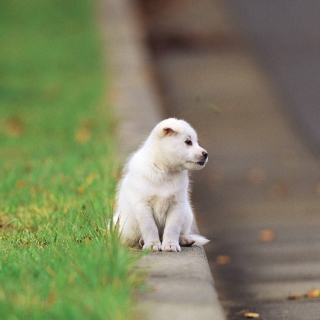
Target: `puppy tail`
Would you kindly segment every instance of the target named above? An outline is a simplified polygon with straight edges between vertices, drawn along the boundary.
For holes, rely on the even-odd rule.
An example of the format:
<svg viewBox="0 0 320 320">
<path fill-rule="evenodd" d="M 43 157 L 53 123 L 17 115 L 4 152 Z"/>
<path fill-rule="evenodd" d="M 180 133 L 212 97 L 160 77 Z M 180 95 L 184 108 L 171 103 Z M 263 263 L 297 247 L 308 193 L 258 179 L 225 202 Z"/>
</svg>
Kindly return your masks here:
<svg viewBox="0 0 320 320">
<path fill-rule="evenodd" d="M 198 246 L 200 245 L 201 246 L 209 242 L 209 241 L 211 241 L 206 238 L 200 235 L 196 234 L 193 234 L 189 236 L 195 241 L 194 245 L 198 245 Z"/>
</svg>

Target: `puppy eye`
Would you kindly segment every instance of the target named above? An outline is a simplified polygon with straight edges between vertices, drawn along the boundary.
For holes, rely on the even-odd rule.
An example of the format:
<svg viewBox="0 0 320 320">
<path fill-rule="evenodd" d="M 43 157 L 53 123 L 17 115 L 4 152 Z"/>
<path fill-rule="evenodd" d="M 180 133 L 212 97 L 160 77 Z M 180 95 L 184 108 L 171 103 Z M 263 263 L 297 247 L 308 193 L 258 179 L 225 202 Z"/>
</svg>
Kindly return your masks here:
<svg viewBox="0 0 320 320">
<path fill-rule="evenodd" d="M 190 146 L 192 146 L 192 141 L 189 139 L 185 141 L 186 144 Z"/>
</svg>

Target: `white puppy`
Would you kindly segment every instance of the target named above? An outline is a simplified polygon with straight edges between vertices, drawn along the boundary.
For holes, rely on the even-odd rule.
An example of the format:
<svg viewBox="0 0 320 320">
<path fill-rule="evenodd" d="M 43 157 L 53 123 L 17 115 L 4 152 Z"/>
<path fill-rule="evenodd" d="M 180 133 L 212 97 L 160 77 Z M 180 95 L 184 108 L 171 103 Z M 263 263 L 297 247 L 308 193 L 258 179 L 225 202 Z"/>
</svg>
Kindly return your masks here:
<svg viewBox="0 0 320 320">
<path fill-rule="evenodd" d="M 154 251 L 181 251 L 180 245 L 202 245 L 210 241 L 199 235 L 191 234 L 191 228 L 194 218 L 188 195 L 189 181 L 188 170 L 197 170 L 203 168 L 208 159 L 206 150 L 199 146 L 195 130 L 186 121 L 170 118 L 159 123 L 153 130 L 145 142 L 137 152 L 133 154 L 126 167 L 125 173 L 118 187 L 116 212 L 113 220 L 120 225 L 121 239 L 128 245 L 133 246 L 139 243 L 145 249 L 150 249 Z"/>
</svg>

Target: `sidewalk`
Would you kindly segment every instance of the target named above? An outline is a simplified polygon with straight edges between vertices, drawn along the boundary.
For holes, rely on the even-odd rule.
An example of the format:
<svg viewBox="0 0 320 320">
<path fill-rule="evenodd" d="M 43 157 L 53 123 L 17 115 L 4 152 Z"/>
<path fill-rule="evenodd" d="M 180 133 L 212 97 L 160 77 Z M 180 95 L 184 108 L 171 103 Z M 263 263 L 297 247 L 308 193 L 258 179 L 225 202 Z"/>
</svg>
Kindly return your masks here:
<svg viewBox="0 0 320 320">
<path fill-rule="evenodd" d="M 144 28 L 140 25 L 133 1 L 127 0 L 101 0 L 101 6 L 99 12 L 99 19 L 102 30 L 106 30 L 106 52 L 110 52 L 108 60 L 111 64 L 112 80 L 112 102 L 114 109 L 118 114 L 121 146 L 120 152 L 124 158 L 138 146 L 148 135 L 155 124 L 164 118 L 159 97 L 155 86 L 150 58 L 144 42 L 145 38 Z M 221 320 L 225 319 L 222 309 L 218 301 L 208 263 L 203 248 L 197 247 L 185 248 L 179 253 L 150 253 L 139 262 L 139 266 L 149 267 L 150 275 L 147 283 L 152 290 L 140 296 L 140 303 L 138 307 L 142 313 L 140 318 L 154 320 L 166 320 L 171 319 L 180 320 Z"/>
<path fill-rule="evenodd" d="M 293 128 L 265 72 L 257 62 L 243 34 L 237 28 L 234 18 L 228 12 L 225 2 L 217 0 L 199 0 L 195 8 L 193 0 L 176 0 L 161 8 L 161 15 L 154 10 L 148 20 L 150 33 L 154 45 L 156 65 L 168 116 L 182 117 L 193 124 L 199 133 L 201 143 L 209 152 L 209 162 L 207 168 L 193 175 L 193 201 L 195 205 L 200 230 L 212 241 L 205 247 L 218 292 L 228 313 L 228 319 L 243 319 L 245 311 L 258 312 L 261 319 L 319 320 L 320 311 L 319 298 L 288 301 L 290 295 L 302 295 L 311 290 L 320 288 L 320 204 L 319 189 L 320 177 L 319 162 L 313 158 L 297 128 Z M 212 111 L 212 104 L 221 110 L 220 116 L 216 116 Z M 218 256 L 226 256 L 225 263 L 219 263 Z"/>
</svg>

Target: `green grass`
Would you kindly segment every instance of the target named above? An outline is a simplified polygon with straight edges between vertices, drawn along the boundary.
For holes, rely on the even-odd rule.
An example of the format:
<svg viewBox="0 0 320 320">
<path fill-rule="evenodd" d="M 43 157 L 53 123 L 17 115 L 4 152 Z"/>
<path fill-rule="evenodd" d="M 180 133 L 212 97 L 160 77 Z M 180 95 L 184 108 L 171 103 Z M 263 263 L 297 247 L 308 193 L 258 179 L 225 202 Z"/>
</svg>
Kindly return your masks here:
<svg viewBox="0 0 320 320">
<path fill-rule="evenodd" d="M 104 101 L 105 79 L 97 29 L 93 21 L 93 2 L 89 0 L 35 0 L 31 1 L 15 0 L 2 0 L 0 14 L 0 41 L 1 45 L 0 64 L 0 319 L 127 319 L 132 316 L 133 294 L 141 282 L 139 275 L 133 271 L 134 257 L 127 249 L 120 246 L 116 232 L 107 230 L 106 219 L 112 212 L 118 169 L 114 147 L 114 122 L 108 107 L 108 101 Z"/>
</svg>

